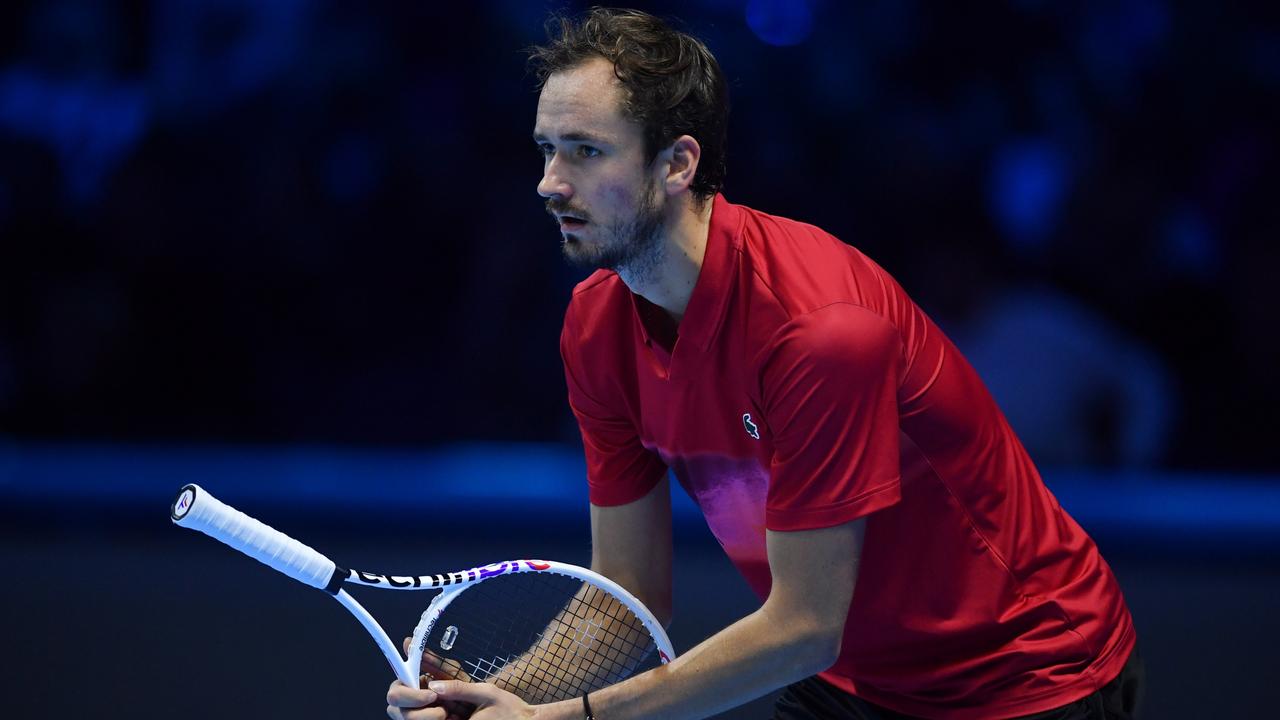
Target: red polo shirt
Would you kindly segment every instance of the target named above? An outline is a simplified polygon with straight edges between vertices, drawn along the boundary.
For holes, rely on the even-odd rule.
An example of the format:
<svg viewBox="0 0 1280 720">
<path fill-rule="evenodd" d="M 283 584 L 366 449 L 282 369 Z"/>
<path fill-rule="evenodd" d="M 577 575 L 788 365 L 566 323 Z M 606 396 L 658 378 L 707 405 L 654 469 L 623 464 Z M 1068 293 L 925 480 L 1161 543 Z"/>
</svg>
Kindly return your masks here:
<svg viewBox="0 0 1280 720">
<path fill-rule="evenodd" d="M 897 712 L 929 718 L 1005 718 L 1048 710 L 1087 695 L 1117 676 L 1136 639 L 1117 581 L 1087 534 L 1061 509 L 975 372 L 952 344 L 885 271 L 855 249 L 814 227 L 731 204 L 716 196 L 703 267 L 676 337 L 660 309 L 631 293 L 614 272 L 597 272 L 576 288 L 566 315 L 561 344 L 570 400 L 584 439 L 591 502 L 598 505 L 626 504 L 648 493 L 669 467 L 702 510 L 712 531 L 760 598 L 767 597 L 771 583 L 764 532 L 824 528 L 867 516 L 864 548 L 839 660 L 820 677 L 849 692 Z"/>
</svg>

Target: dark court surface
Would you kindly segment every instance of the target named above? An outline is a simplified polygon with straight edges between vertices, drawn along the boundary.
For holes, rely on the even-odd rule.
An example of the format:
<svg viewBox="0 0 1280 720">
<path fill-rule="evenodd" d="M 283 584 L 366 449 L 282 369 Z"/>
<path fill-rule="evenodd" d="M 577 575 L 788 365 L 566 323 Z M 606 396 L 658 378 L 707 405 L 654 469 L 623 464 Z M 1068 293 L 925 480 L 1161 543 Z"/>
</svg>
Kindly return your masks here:
<svg viewBox="0 0 1280 720">
<path fill-rule="evenodd" d="M 371 640 L 339 604 L 199 535 L 174 528 L 162 519 L 122 528 L 111 523 L 42 513 L 19 518 L 9 513 L 0 535 L 0 561 L 12 583 L 2 597 L 6 667 L 0 678 L 3 718 L 29 718 L 84 714 L 100 718 L 383 718 L 383 696 L 392 676 Z M 1117 572 L 1136 617 L 1148 670 L 1147 719 L 1265 717 L 1275 698 L 1266 678 L 1274 671 L 1273 651 L 1280 629 L 1275 607 L 1280 594 L 1280 573 L 1273 559 L 1257 556 L 1237 561 L 1116 545 L 1103 536 L 1099 542 Z M 493 523 L 393 515 L 382 520 L 284 515 L 273 522 L 348 565 L 375 571 L 437 572 L 523 555 L 587 564 L 589 557 L 585 522 L 505 530 Z M 677 532 L 676 619 L 670 631 L 678 653 L 753 608 L 753 598 L 703 528 L 685 527 Z M 409 633 L 428 596 L 356 589 L 359 598 L 393 636 Z M 767 718 L 769 696 L 721 718 Z"/>
</svg>

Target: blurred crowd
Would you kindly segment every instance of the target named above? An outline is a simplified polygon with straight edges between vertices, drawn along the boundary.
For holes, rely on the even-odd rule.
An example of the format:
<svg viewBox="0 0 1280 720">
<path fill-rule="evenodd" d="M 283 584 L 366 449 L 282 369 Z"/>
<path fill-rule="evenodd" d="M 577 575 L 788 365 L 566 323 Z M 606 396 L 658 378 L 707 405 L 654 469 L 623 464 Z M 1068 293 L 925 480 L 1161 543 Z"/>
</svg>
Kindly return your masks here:
<svg viewBox="0 0 1280 720">
<path fill-rule="evenodd" d="M 556 346 L 562 311 L 578 274 L 560 260 L 557 234 L 534 190 L 541 164 L 529 136 L 537 92 L 520 50 L 541 40 L 548 10 L 583 6 L 524 1 L 351 3 L 313 0 L 44 0 L 0 7 L 0 435 L 20 439 L 431 445 L 472 439 L 574 441 Z M 1278 151 L 1280 147 L 1280 13 L 1275 6 L 1146 0 L 966 4 L 889 0 L 690 0 L 635 5 L 672 18 L 708 42 L 731 81 L 728 199 L 819 225 L 884 264 L 977 366 L 1037 461 L 1049 465 L 1265 470 L 1280 467 L 1269 409 L 1280 402 Z"/>
</svg>

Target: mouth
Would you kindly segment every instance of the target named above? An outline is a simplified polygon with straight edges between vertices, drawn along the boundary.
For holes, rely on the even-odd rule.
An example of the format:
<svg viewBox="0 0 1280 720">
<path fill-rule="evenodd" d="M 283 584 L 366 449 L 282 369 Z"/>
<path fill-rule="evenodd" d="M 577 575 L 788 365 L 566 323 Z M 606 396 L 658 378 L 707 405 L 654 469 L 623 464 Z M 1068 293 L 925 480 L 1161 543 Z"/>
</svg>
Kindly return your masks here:
<svg viewBox="0 0 1280 720">
<path fill-rule="evenodd" d="M 572 216 L 566 215 L 562 215 L 557 217 L 562 232 L 569 232 L 578 230 L 587 224 L 585 220 Z"/>
</svg>

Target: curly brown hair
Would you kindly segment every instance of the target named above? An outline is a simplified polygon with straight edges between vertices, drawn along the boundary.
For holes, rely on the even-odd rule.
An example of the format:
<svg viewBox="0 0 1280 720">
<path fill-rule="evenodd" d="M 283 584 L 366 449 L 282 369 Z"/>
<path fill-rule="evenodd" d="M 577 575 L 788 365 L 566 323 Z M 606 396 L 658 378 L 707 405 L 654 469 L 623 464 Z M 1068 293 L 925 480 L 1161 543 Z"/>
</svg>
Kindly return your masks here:
<svg viewBox="0 0 1280 720">
<path fill-rule="evenodd" d="M 679 32 L 659 18 L 640 11 L 594 7 L 579 19 L 554 14 L 547 22 L 548 44 L 528 48 L 530 66 L 537 75 L 540 88 L 552 74 L 574 68 L 594 56 L 609 59 L 624 91 L 623 116 L 642 126 L 646 163 L 652 163 L 660 151 L 684 134 L 697 139 L 702 153 L 690 190 L 700 205 L 722 189 L 725 173 L 725 145 L 729 107 L 727 84 L 718 62 L 703 42 L 686 33 Z"/>
</svg>

